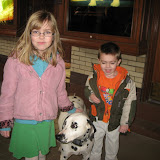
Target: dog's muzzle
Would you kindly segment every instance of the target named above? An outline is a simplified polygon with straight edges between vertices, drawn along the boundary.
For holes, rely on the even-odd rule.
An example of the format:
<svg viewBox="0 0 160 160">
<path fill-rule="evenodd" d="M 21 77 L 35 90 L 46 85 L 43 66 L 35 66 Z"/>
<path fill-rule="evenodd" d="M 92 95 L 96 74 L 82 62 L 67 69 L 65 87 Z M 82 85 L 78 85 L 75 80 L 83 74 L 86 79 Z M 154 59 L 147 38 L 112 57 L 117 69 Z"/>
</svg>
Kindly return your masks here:
<svg viewBox="0 0 160 160">
<path fill-rule="evenodd" d="M 57 140 L 61 142 L 64 138 L 65 140 L 65 135 L 63 134 L 58 134 L 55 136 Z"/>
</svg>

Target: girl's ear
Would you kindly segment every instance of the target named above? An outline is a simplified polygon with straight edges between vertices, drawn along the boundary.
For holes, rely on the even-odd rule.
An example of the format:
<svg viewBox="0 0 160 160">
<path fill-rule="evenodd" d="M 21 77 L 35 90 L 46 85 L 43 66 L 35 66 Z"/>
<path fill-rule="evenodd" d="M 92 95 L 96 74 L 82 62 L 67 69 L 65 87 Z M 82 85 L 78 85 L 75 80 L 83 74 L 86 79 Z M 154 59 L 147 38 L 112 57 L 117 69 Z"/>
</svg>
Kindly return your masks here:
<svg viewBox="0 0 160 160">
<path fill-rule="evenodd" d="M 120 60 L 119 58 L 117 66 L 119 66 L 121 62 L 121 58 Z"/>
</svg>

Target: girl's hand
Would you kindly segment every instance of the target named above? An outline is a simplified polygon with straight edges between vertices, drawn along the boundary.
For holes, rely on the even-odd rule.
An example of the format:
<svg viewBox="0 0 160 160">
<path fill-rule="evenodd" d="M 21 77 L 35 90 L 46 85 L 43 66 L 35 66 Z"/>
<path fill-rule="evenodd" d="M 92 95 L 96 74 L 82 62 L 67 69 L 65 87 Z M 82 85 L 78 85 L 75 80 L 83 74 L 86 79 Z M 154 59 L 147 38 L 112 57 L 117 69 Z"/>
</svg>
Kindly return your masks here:
<svg viewBox="0 0 160 160">
<path fill-rule="evenodd" d="M 10 137 L 10 131 L 0 131 L 0 133 L 3 137 L 8 138 Z"/>
<path fill-rule="evenodd" d="M 77 108 L 75 112 L 76 113 L 84 112 L 83 111 L 83 109 Z"/>
<path fill-rule="evenodd" d="M 124 133 L 126 133 L 127 132 L 129 127 L 127 126 L 129 125 L 121 125 L 119 131 L 119 132 Z"/>
<path fill-rule="evenodd" d="M 100 100 L 96 97 L 94 93 L 93 92 L 90 96 L 91 101 L 92 101 L 97 104 L 100 103 Z"/>
</svg>

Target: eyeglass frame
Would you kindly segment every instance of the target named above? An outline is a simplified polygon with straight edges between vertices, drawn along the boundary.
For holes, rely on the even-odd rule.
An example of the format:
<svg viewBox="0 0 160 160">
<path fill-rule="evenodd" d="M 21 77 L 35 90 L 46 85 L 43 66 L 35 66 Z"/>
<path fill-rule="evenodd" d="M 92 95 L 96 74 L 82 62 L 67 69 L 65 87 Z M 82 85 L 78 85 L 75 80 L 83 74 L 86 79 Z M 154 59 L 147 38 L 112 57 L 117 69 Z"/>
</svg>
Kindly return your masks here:
<svg viewBox="0 0 160 160">
<path fill-rule="evenodd" d="M 35 37 L 40 37 L 41 34 L 43 34 L 44 37 L 51 37 L 56 33 L 49 32 L 52 33 L 50 36 L 46 36 L 44 31 L 43 33 L 42 33 L 38 31 L 35 31 L 39 33 L 38 34 L 37 36 L 33 35 L 33 31 L 31 31 L 30 34 Z"/>
</svg>

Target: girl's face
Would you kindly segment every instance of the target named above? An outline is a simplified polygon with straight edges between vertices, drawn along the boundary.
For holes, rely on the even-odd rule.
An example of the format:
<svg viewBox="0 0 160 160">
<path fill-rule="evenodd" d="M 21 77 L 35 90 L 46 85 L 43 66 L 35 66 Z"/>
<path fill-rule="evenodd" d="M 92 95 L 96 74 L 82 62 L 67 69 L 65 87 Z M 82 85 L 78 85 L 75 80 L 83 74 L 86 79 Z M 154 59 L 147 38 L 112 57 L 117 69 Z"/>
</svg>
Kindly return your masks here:
<svg viewBox="0 0 160 160">
<path fill-rule="evenodd" d="M 47 34 L 51 35 L 49 34 L 53 33 L 51 27 L 47 21 L 42 25 L 43 26 L 39 29 L 33 29 L 31 33 L 31 38 L 32 44 L 36 50 L 37 50 L 40 55 L 42 55 L 47 49 L 48 48 L 50 47 L 53 41 L 53 35 L 49 36 L 45 36 L 44 34 L 48 35 Z M 37 34 L 35 33 L 41 33 L 39 34 L 35 35 Z"/>
<path fill-rule="evenodd" d="M 101 52 L 99 62 L 102 70 L 105 74 L 107 78 L 114 78 L 117 74 L 116 67 L 120 64 L 121 60 L 118 60 L 116 56 L 114 55 L 102 53 Z"/>
</svg>

